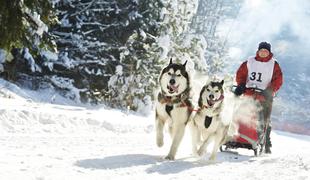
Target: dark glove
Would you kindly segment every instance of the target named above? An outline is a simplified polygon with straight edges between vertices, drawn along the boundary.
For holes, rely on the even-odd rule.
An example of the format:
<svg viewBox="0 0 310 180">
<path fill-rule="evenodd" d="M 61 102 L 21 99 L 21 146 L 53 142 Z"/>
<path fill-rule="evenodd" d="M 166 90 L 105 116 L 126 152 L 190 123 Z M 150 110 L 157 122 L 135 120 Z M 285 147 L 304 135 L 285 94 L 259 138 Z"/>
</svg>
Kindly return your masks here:
<svg viewBox="0 0 310 180">
<path fill-rule="evenodd" d="M 267 100 L 271 100 L 273 97 L 273 90 L 270 88 L 266 88 L 263 92 L 262 90 L 262 94 L 266 99 Z"/>
<path fill-rule="evenodd" d="M 237 86 L 234 92 L 234 93 L 236 96 L 240 96 L 241 95 L 245 92 L 246 88 L 245 84 L 241 84 Z"/>
</svg>

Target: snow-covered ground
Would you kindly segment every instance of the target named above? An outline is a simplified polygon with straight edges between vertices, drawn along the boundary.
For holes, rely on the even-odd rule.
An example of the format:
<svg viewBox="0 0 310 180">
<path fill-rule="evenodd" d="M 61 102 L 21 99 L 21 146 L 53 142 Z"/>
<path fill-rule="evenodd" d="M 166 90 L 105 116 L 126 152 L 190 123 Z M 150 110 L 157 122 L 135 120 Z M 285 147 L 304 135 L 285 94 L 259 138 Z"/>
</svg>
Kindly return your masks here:
<svg viewBox="0 0 310 180">
<path fill-rule="evenodd" d="M 227 179 L 231 180 L 236 179 L 285 179 L 289 180 L 294 179 L 303 180 L 310 179 L 310 136 L 297 135 L 280 131 L 273 131 L 272 135 L 273 146 L 271 155 L 253 156 L 253 152 L 245 149 L 239 149 L 234 153 L 219 152 L 217 161 L 212 163 L 208 161 L 208 154 L 201 159 L 191 158 L 191 143 L 188 128 L 179 150 L 175 161 L 168 161 L 163 159 L 169 150 L 170 140 L 166 133 L 164 148 L 157 148 L 155 142 L 154 116 L 143 117 L 105 108 L 93 108 L 64 105 L 58 105 L 30 100 L 34 94 L 29 94 L 15 86 L 1 81 L 0 100 L 0 180 L 9 180 L 32 179 L 36 180 L 95 179 L 127 179 Z M 45 96 L 39 93 L 35 96 Z"/>
</svg>

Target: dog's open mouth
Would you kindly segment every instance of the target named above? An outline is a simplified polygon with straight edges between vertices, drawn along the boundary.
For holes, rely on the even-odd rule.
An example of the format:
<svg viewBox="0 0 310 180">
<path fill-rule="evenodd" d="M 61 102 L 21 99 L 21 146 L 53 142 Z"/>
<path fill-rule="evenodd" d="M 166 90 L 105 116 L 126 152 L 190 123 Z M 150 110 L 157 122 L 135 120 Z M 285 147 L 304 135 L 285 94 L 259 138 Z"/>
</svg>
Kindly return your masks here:
<svg viewBox="0 0 310 180">
<path fill-rule="evenodd" d="M 211 100 L 208 99 L 207 102 L 210 107 L 212 107 L 215 103 L 215 101 Z"/>
<path fill-rule="evenodd" d="M 174 86 L 176 85 L 167 85 L 168 92 L 172 94 L 173 93 L 178 93 L 178 91 L 179 85 Z"/>
</svg>

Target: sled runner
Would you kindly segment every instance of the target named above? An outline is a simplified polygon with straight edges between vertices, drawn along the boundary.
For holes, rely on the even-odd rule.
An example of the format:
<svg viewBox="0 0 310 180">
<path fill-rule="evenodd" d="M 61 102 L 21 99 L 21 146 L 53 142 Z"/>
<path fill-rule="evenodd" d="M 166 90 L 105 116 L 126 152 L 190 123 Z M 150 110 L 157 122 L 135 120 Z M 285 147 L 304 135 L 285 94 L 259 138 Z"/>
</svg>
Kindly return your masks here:
<svg viewBox="0 0 310 180">
<path fill-rule="evenodd" d="M 220 147 L 220 151 L 228 151 L 231 149 L 244 148 L 255 151 L 254 152 L 255 157 L 256 156 L 260 155 L 263 151 L 265 146 L 265 139 L 267 126 L 269 122 L 265 122 L 264 118 L 264 114 L 262 104 L 266 100 L 262 94 L 263 90 L 256 88 L 249 88 L 254 91 L 254 93 L 252 97 L 256 100 L 255 102 L 255 106 L 256 108 L 254 109 L 252 114 L 249 119 L 237 119 L 237 123 L 239 128 L 238 131 L 238 135 Z M 247 108 L 245 107 L 239 107 L 242 108 Z"/>
</svg>

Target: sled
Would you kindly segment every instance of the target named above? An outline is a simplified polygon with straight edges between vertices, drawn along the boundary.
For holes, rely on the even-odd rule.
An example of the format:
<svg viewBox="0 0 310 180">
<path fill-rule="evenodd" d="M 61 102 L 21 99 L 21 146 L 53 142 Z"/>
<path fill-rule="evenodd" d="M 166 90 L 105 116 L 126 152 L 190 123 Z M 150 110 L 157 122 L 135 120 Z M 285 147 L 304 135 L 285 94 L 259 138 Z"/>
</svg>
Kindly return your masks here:
<svg viewBox="0 0 310 180">
<path fill-rule="evenodd" d="M 262 105 L 263 100 L 261 98 L 257 98 L 257 93 L 258 94 L 262 97 L 262 90 L 257 88 L 250 88 L 254 90 L 256 95 L 253 98 L 258 101 L 256 101 L 256 108 L 254 109 L 253 116 L 249 117 L 251 118 L 246 120 L 237 120 L 238 127 L 238 135 L 237 135 L 231 140 L 227 142 L 219 148 L 222 153 L 223 151 L 228 152 L 232 149 L 244 148 L 246 149 L 253 150 L 255 156 L 261 155 L 264 149 L 266 132 L 268 122 L 264 122 L 264 115 Z M 252 122 L 246 124 L 243 122 Z"/>
</svg>

